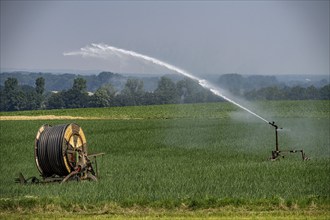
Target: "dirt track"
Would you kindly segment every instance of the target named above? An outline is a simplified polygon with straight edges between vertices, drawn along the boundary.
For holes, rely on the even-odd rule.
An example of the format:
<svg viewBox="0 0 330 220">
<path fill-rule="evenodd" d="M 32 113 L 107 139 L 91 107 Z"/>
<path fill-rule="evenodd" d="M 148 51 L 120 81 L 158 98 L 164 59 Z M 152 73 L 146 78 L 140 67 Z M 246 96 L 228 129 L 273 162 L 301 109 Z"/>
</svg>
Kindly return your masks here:
<svg viewBox="0 0 330 220">
<path fill-rule="evenodd" d="M 67 120 L 67 119 L 71 120 L 75 119 L 84 120 L 96 119 L 100 119 L 101 118 L 93 117 L 80 117 L 68 116 L 64 116 L 46 115 L 41 115 L 39 116 L 0 116 L 0 121 L 5 120 Z"/>
</svg>

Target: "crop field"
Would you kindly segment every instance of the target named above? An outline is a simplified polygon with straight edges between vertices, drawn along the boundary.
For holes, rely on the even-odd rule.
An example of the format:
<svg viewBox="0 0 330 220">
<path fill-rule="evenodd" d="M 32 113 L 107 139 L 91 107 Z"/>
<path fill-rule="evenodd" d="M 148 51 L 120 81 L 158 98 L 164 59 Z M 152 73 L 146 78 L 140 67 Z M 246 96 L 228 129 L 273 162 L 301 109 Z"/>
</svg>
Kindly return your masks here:
<svg viewBox="0 0 330 220">
<path fill-rule="evenodd" d="M 275 147 L 275 133 L 273 127 L 226 102 L 202 104 L 125 107 L 93 109 L 78 109 L 0 113 L 0 126 L 1 130 L 0 139 L 0 176 L 0 218 L 30 218 L 35 217 L 46 218 L 50 216 L 76 218 L 126 218 L 161 217 L 165 219 L 198 218 L 257 218 L 330 219 L 330 101 L 277 101 L 252 103 L 265 113 L 261 115 L 267 119 L 273 120 L 283 128 L 279 133 L 280 149 L 304 149 L 310 161 L 302 161 L 300 154 L 290 154 L 276 161 L 270 161 L 271 152 Z M 40 126 L 44 124 L 60 124 L 74 122 L 80 124 L 87 138 L 89 153 L 105 152 L 106 154 L 98 159 L 100 178 L 99 182 L 71 182 L 60 185 L 56 183 L 50 184 L 24 185 L 15 184 L 14 179 L 20 171 L 27 177 L 39 175 L 34 160 L 34 139 Z M 36 117 L 51 115 L 51 119 L 42 119 Z M 67 119 L 58 116 L 72 116 Z"/>
</svg>

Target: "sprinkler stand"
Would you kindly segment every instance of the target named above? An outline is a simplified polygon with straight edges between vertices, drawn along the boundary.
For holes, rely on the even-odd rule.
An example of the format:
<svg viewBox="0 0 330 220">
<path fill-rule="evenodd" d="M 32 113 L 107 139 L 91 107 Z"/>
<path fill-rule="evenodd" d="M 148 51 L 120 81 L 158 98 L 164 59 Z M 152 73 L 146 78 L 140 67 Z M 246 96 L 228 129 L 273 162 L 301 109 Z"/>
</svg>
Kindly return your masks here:
<svg viewBox="0 0 330 220">
<path fill-rule="evenodd" d="M 270 159 L 273 161 L 278 159 L 280 157 L 284 158 L 284 155 L 282 154 L 291 153 L 299 153 L 300 151 L 302 158 L 302 160 L 309 160 L 309 158 L 307 157 L 302 149 L 298 150 L 279 150 L 278 135 L 278 129 L 282 129 L 277 126 L 274 121 L 273 122 L 269 122 L 269 124 L 275 128 L 275 134 L 276 140 L 275 145 L 275 149 L 276 150 L 272 151 L 272 155 Z"/>
</svg>

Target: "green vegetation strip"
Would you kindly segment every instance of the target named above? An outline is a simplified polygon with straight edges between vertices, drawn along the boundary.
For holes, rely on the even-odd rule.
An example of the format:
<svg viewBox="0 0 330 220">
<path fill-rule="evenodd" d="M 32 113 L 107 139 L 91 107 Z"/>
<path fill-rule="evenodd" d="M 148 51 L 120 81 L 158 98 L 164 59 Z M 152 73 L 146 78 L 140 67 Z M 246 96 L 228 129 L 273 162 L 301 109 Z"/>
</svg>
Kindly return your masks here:
<svg viewBox="0 0 330 220">
<path fill-rule="evenodd" d="M 317 205 L 311 200 L 308 205 L 300 208 L 297 204 L 287 203 L 282 198 L 274 198 L 270 201 L 261 200 L 258 204 L 251 204 L 247 205 L 248 201 L 243 205 L 243 201 L 230 201 L 230 199 L 225 199 L 215 207 L 196 207 L 195 204 L 188 204 L 182 203 L 178 206 L 170 208 L 165 208 L 149 206 L 142 206 L 136 205 L 125 207 L 119 205 L 115 203 L 93 204 L 67 204 L 57 199 L 41 198 L 27 196 L 14 199 L 0 199 L 0 205 L 1 209 L 0 218 L 9 219 L 51 218 L 62 219 L 105 219 L 109 218 L 114 219 L 143 219 L 148 218 L 152 219 L 156 218 L 165 219 L 226 219 L 230 218 L 241 219 L 306 219 L 328 219 L 330 215 L 330 205 Z"/>
<path fill-rule="evenodd" d="M 330 214 L 329 207 L 320 207 L 312 206 L 304 208 L 280 206 L 268 207 L 268 209 L 258 206 L 239 206 L 241 207 L 228 206 L 215 208 L 201 209 L 190 209 L 186 207 L 182 207 L 174 209 L 155 208 L 135 206 L 134 207 L 126 208 L 120 207 L 114 204 L 108 204 L 91 210 L 85 207 L 87 206 L 71 205 L 70 210 L 67 210 L 53 205 L 41 206 L 28 209 L 19 207 L 14 211 L 16 212 L 4 211 L 0 213 L 0 218 L 7 219 L 60 219 L 319 219 L 329 219 Z"/>
<path fill-rule="evenodd" d="M 228 118 L 232 112 L 237 112 L 244 111 L 230 103 L 225 102 L 221 103 L 182 104 L 180 105 L 161 105 L 141 106 L 121 107 L 99 108 L 88 108 L 72 109 L 50 110 L 23 111 L 15 112 L 0 112 L 0 116 L 43 116 L 47 115 L 62 116 L 66 116 L 95 119 L 156 119 L 185 118 Z M 313 118 L 329 118 L 330 101 L 265 101 L 263 102 L 255 102 L 249 103 L 247 107 L 264 117 L 269 118 L 279 117 L 286 118 L 290 117 Z"/>
</svg>

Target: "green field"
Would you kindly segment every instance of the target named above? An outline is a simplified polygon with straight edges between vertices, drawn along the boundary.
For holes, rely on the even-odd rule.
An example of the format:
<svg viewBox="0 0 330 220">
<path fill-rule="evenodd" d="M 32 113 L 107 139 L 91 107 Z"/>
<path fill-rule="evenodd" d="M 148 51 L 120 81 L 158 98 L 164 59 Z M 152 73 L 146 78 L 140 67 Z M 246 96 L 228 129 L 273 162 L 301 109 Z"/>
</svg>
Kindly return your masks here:
<svg viewBox="0 0 330 220">
<path fill-rule="evenodd" d="M 86 213 L 85 217 L 94 214 L 109 217 L 137 217 L 141 216 L 186 217 L 216 217 L 245 216 L 255 218 L 262 213 L 269 217 L 293 216 L 293 218 L 321 218 L 326 219 L 330 217 L 330 117 L 330 101 L 278 101 L 252 103 L 261 109 L 267 119 L 275 121 L 284 128 L 279 137 L 280 147 L 284 149 L 303 149 L 311 160 L 302 162 L 300 154 L 291 154 L 282 159 L 272 162 L 268 160 L 275 145 L 274 129 L 263 121 L 253 117 L 228 103 L 126 107 L 94 109 L 80 109 L 0 113 L 0 116 L 13 115 L 35 116 L 40 115 L 59 115 L 86 117 L 84 120 L 37 120 L 1 121 L 0 151 L 1 159 L 0 207 L 1 217 L 16 217 L 22 214 L 47 216 L 70 217 L 75 213 Z M 24 186 L 14 183 L 14 179 L 19 171 L 28 176 L 38 176 L 33 154 L 34 139 L 39 127 L 43 124 L 58 124 L 76 122 L 82 127 L 87 138 L 89 153 L 106 152 L 104 158 L 99 158 L 100 182 L 72 182 L 65 184 L 28 185 Z"/>
</svg>

